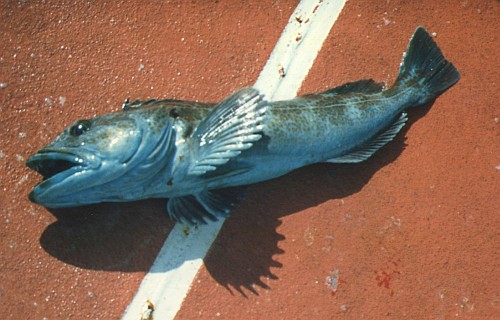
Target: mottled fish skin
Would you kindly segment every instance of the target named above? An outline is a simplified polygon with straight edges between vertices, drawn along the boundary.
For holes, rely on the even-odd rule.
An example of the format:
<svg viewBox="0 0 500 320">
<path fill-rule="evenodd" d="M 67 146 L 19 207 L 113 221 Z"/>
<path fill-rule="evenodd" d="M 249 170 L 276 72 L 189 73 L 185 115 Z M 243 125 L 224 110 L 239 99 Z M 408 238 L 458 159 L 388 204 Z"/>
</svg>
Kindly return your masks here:
<svg viewBox="0 0 500 320">
<path fill-rule="evenodd" d="M 372 138 L 396 120 L 406 108 L 413 106 L 418 98 L 415 93 L 419 90 L 412 87 L 401 88 L 397 90 L 382 90 L 384 85 L 368 80 L 361 83 L 377 89 L 376 93 L 361 93 L 341 94 L 321 93 L 308 95 L 285 101 L 270 102 L 267 114 L 269 120 L 263 132 L 264 138 L 255 144 L 251 152 L 242 155 L 235 160 L 243 163 L 254 162 L 254 170 L 244 175 L 225 180 L 222 186 L 218 182 L 211 184 L 210 188 L 237 185 L 245 181 L 253 183 L 272 178 L 278 177 L 300 167 L 311 164 L 330 160 L 345 154 Z"/>
<path fill-rule="evenodd" d="M 199 223 L 227 216 L 235 206 L 240 194 L 238 187 L 278 177 L 303 166 L 319 162 L 354 163 L 365 160 L 394 137 L 408 119 L 404 109 L 423 104 L 434 99 L 459 80 L 460 74 L 452 64 L 445 59 L 437 46 L 424 28 L 419 27 L 411 39 L 396 82 L 388 89 L 370 79 L 353 82 L 323 92 L 307 95 L 284 101 L 267 102 L 259 91 L 251 87 L 240 90 L 218 104 L 173 100 L 125 101 L 123 111 L 76 122 L 65 130 L 52 142 L 28 160 L 26 165 L 44 175 L 44 180 L 30 192 L 30 200 L 48 207 L 68 207 L 108 201 L 128 201 L 149 198 L 168 198 L 167 211 L 174 220 Z"/>
</svg>

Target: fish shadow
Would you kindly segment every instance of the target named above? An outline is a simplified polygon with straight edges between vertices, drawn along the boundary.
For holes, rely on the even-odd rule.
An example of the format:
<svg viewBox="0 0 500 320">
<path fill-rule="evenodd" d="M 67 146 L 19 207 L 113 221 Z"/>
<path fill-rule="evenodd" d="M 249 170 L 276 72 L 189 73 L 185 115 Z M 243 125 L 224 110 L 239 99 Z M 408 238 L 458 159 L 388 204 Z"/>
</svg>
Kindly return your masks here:
<svg viewBox="0 0 500 320">
<path fill-rule="evenodd" d="M 370 159 L 358 164 L 339 164 L 321 163 L 299 169 L 280 178 L 250 186 L 246 196 L 238 208 L 225 223 L 204 262 L 206 269 L 215 280 L 232 292 L 232 288 L 244 296 L 247 291 L 259 295 L 256 286 L 269 290 L 270 280 L 279 279 L 271 270 L 284 266 L 279 261 L 279 255 L 285 252 L 278 247 L 278 242 L 286 238 L 275 230 L 282 224 L 279 219 L 330 200 L 341 199 L 360 191 L 377 171 L 394 161 L 406 147 L 405 136 L 410 127 L 430 110 L 432 102 L 417 108 L 408 110 L 409 120 L 395 139 L 376 152 Z"/>
<path fill-rule="evenodd" d="M 271 269 L 284 267 L 279 261 L 279 256 L 285 252 L 277 245 L 286 237 L 277 232 L 281 218 L 317 205 L 329 200 L 340 199 L 358 192 L 365 186 L 376 172 L 396 159 L 405 148 L 405 136 L 409 128 L 429 111 L 433 102 L 417 108 L 408 110 L 409 120 L 395 139 L 380 150 L 368 160 L 357 164 L 337 164 L 321 163 L 302 168 L 280 178 L 250 186 L 239 206 L 227 220 L 204 261 L 206 269 L 213 279 L 230 291 L 235 290 L 245 297 L 248 292 L 258 294 L 256 287 L 269 289 L 270 280 L 278 279 Z M 125 203 L 106 203 L 75 208 L 55 209 L 49 211 L 58 219 L 46 228 L 40 239 L 41 246 L 49 254 L 61 261 L 85 269 L 129 272 L 148 271 L 174 225 L 166 213 L 166 199 L 150 199 L 141 201 Z M 189 258 L 203 258 L 194 256 Z"/>
<path fill-rule="evenodd" d="M 46 228 L 40 237 L 40 244 L 47 253 L 64 262 L 85 269 L 132 272 L 149 270 L 151 265 L 174 224 L 168 217 L 166 213 L 166 200 L 156 199 L 147 200 L 125 203 L 106 203 L 72 208 L 56 209 L 48 209 L 58 219 Z"/>
</svg>

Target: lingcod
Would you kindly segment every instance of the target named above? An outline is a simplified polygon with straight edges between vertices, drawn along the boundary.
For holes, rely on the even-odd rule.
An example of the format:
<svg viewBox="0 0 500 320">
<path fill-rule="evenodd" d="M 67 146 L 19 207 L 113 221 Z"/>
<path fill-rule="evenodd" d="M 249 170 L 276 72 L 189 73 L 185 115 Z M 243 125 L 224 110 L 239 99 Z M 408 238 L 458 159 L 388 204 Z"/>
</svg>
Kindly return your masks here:
<svg viewBox="0 0 500 320">
<path fill-rule="evenodd" d="M 357 163 L 365 160 L 396 136 L 407 120 L 406 108 L 422 105 L 436 98 L 459 80 L 461 74 L 444 56 L 432 38 L 423 27 L 418 27 L 410 41 L 400 66 L 398 75 L 393 85 L 387 88 L 381 83 L 368 79 L 348 83 L 322 92 L 305 95 L 282 101 L 267 101 L 264 95 L 253 87 L 243 88 L 216 104 L 170 99 L 126 101 L 120 111 L 74 122 L 52 141 L 27 160 L 27 166 L 41 174 L 44 179 L 29 193 L 29 200 L 47 207 L 71 207 L 103 202 L 123 202 L 149 198 L 167 198 L 167 212 L 173 220 L 195 224 L 228 216 L 237 203 L 243 186 L 279 177 L 301 167 L 320 162 L 339 163 Z"/>
</svg>

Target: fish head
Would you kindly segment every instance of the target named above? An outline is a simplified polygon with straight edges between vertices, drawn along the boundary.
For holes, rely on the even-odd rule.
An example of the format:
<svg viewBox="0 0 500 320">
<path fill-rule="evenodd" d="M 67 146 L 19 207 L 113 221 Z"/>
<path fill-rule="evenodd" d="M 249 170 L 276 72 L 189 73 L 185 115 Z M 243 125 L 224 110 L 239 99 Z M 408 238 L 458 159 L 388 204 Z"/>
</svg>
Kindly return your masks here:
<svg viewBox="0 0 500 320">
<path fill-rule="evenodd" d="M 152 120 L 145 117 L 136 112 L 119 112 L 88 119 L 78 120 L 63 131 L 50 143 L 28 159 L 26 165 L 43 176 L 43 181 L 33 188 L 28 198 L 34 202 L 49 207 L 70 207 L 108 201 L 128 201 L 138 197 L 142 186 L 136 182 L 143 166 L 147 166 L 149 170 L 155 167 L 150 158 L 155 149 L 161 148 L 159 144 L 165 142 L 165 134 L 161 134 L 161 130 L 152 130 Z M 158 153 L 153 158 L 158 159 Z"/>
</svg>

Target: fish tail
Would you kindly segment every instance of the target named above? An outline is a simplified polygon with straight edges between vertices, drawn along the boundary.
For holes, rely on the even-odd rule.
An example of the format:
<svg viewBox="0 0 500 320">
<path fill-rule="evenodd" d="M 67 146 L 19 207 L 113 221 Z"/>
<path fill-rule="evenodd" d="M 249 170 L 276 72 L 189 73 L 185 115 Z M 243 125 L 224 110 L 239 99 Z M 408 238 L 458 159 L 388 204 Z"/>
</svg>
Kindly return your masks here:
<svg viewBox="0 0 500 320">
<path fill-rule="evenodd" d="M 432 100 L 445 91 L 458 81 L 460 77 L 460 73 L 451 62 L 447 61 L 437 45 L 425 29 L 420 26 L 416 30 L 410 41 L 399 70 L 399 74 L 396 80 L 394 87 L 418 87 L 418 95 L 416 104 L 422 104 Z"/>
</svg>

